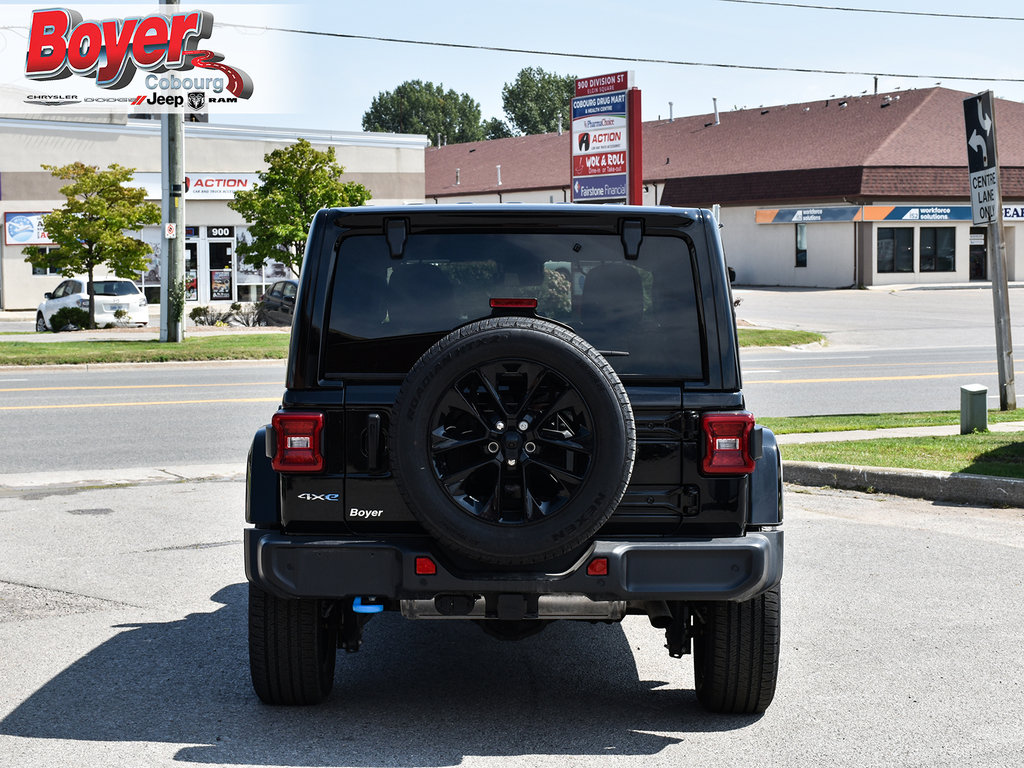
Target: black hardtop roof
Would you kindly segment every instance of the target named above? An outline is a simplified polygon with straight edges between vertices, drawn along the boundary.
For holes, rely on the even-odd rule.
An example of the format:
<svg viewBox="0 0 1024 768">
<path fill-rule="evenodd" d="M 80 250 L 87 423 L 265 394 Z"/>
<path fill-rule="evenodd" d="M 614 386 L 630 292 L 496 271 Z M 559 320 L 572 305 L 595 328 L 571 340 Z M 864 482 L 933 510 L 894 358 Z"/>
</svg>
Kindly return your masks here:
<svg viewBox="0 0 1024 768">
<path fill-rule="evenodd" d="M 547 216 L 584 216 L 605 215 L 618 218 L 634 218 L 654 215 L 693 220 L 698 220 L 704 212 L 696 208 L 684 208 L 664 206 L 635 206 L 620 204 L 522 203 L 481 204 L 473 203 L 427 204 L 346 207 L 330 209 L 332 213 L 344 215 L 378 215 L 412 217 L 454 213 L 458 215 L 512 217 L 536 215 Z"/>
</svg>

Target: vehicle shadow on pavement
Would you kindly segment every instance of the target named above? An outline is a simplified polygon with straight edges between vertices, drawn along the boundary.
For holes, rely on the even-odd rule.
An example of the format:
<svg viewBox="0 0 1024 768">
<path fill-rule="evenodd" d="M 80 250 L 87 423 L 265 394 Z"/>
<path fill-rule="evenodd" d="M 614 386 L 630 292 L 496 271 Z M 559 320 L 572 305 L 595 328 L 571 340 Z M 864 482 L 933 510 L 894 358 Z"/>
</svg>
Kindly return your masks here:
<svg viewBox="0 0 1024 768">
<path fill-rule="evenodd" d="M 334 692 L 323 706 L 296 708 L 263 706 L 249 684 L 246 644 L 246 584 L 227 586 L 212 597 L 224 607 L 172 622 L 130 625 L 49 681 L 0 722 L 0 735 L 50 739 L 187 744 L 174 756 L 179 761 L 209 764 L 264 764 L 306 766 L 447 766 L 460 764 L 466 756 L 571 755 L 652 755 L 683 739 L 669 734 L 733 730 L 756 722 L 760 717 L 720 717 L 701 710 L 692 691 L 659 681 L 639 680 L 630 645 L 620 625 L 595 626 L 558 622 L 536 636 L 516 643 L 496 641 L 468 622 L 412 622 L 390 614 L 376 618 L 366 627 L 362 652 L 339 655 Z M 679 679 L 689 681 L 689 659 L 679 660 Z M 650 642 L 662 643 L 659 631 L 651 628 Z"/>
</svg>

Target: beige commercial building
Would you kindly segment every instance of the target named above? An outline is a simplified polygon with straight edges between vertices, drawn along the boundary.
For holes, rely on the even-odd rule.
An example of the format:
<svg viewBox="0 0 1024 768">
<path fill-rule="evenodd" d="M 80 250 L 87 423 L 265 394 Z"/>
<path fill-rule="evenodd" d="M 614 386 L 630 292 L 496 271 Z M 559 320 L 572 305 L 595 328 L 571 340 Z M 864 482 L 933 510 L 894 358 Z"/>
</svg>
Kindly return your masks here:
<svg viewBox="0 0 1024 768">
<path fill-rule="evenodd" d="M 821 287 L 983 281 L 990 277 L 987 228 L 972 226 L 963 99 L 972 94 L 939 88 L 824 99 L 811 102 L 709 113 L 643 123 L 644 204 L 717 207 L 727 257 L 741 284 Z M 426 149 L 426 193 L 429 202 L 567 202 L 570 198 L 571 138 L 567 131 Z M 1024 281 L 1024 215 L 1024 104 L 996 99 L 995 107 L 1009 279 Z"/>
<path fill-rule="evenodd" d="M 371 204 L 395 204 L 423 201 L 425 189 L 424 161 L 425 137 L 377 133 L 284 130 L 191 123 L 185 125 L 186 271 L 189 303 L 255 301 L 275 278 L 291 275 L 278 263 L 256 270 L 240 262 L 235 247 L 248 237 L 246 222 L 227 206 L 235 191 L 251 188 L 266 165 L 264 155 L 304 137 L 320 150 L 333 146 L 338 161 L 345 169 L 343 180 L 359 182 L 372 190 Z M 134 119 L 105 123 L 0 118 L 0 211 L 5 227 L 0 253 L 0 309 L 33 309 L 61 280 L 59 275 L 35 269 L 24 260 L 23 247 L 47 244 L 40 218 L 65 202 L 58 190 L 63 184 L 40 166 L 44 164 L 60 166 L 78 161 L 104 168 L 113 163 L 136 169 L 134 184 L 147 188 L 147 197 L 157 203 L 161 197 L 160 122 Z M 156 226 L 144 228 L 140 236 L 153 247 L 150 270 L 136 277 L 151 302 L 158 301 L 163 230 Z"/>
</svg>

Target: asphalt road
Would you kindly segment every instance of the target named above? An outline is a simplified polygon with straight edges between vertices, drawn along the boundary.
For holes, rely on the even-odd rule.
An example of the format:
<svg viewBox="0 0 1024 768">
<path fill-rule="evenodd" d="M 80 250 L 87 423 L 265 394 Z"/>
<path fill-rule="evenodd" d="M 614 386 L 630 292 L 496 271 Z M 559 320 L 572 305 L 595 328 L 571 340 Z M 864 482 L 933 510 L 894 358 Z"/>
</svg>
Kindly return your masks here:
<svg viewBox="0 0 1024 768">
<path fill-rule="evenodd" d="M 284 387 L 284 365 L 283 361 L 218 364 L 154 364 L 127 366 L 71 366 L 43 369 L 30 368 L 0 369 L 0 426 L 6 438 L 0 442 L 0 472 L 35 472 L 59 469 L 99 469 L 236 462 L 243 466 L 255 429 L 268 422 L 280 402 Z"/>
<path fill-rule="evenodd" d="M 990 407 L 999 407 L 991 294 L 989 289 L 878 291 L 842 291 L 739 288 L 738 318 L 759 327 L 808 329 L 828 334 L 828 344 L 793 348 L 744 348 L 741 353 L 747 407 L 759 417 L 799 415 L 958 409 L 960 385 L 979 383 L 988 386 Z M 63 367 L 56 369 L 0 368 L 0 429 L 7 438 L 0 442 L 0 468 L 4 472 L 35 472 L 56 469 L 101 469 L 243 462 L 255 429 L 269 420 L 283 392 L 284 362 L 264 363 Z M 1010 290 L 1015 337 L 1024 341 L 1024 289 Z"/>
<path fill-rule="evenodd" d="M 237 480 L 65 491 L 37 488 L 0 497 L 0 648 L 0 764 L 35 768 L 187 765 L 386 766 L 666 766 L 807 765 L 1019 767 L 1024 750 L 1024 639 L 1020 631 L 1024 521 L 1021 511 L 947 507 L 881 496 L 789 490 L 787 501 L 782 663 L 777 699 L 762 718 L 707 715 L 696 705 L 690 660 L 672 660 L 646 619 L 631 617 L 621 625 L 559 624 L 521 643 L 502 643 L 461 622 L 409 622 L 389 615 L 370 622 L 361 653 L 339 657 L 335 692 L 324 706 L 296 710 L 259 705 L 248 679 L 240 537 L 243 484 Z"/>
<path fill-rule="evenodd" d="M 888 291 L 880 290 L 738 289 L 734 293 L 740 301 L 737 317 L 756 327 L 808 330 L 826 334 L 827 344 L 796 348 L 744 348 L 740 353 L 748 407 L 758 416 L 773 416 L 942 410 L 959 410 L 960 387 L 965 384 L 983 384 L 989 388 L 989 407 L 999 407 L 994 321 L 991 289 L 975 288 Z M 1024 289 L 1010 290 L 1011 334 L 1024 343 Z"/>
</svg>

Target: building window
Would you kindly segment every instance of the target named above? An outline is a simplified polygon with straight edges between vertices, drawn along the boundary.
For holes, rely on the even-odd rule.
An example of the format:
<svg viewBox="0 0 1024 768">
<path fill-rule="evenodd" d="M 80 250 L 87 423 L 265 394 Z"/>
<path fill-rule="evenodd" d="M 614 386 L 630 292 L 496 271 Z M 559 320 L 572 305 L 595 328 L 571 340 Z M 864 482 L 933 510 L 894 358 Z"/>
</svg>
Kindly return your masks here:
<svg viewBox="0 0 1024 768">
<path fill-rule="evenodd" d="M 32 266 L 32 274 L 35 276 L 45 276 L 60 275 L 61 271 L 53 266 L 41 267 Z M 39 250 L 46 254 L 48 254 L 56 250 L 56 246 L 50 247 L 42 246 L 38 246 Z"/>
<path fill-rule="evenodd" d="M 955 227 L 921 227 L 920 232 L 919 261 L 920 272 L 955 272 Z"/>
<path fill-rule="evenodd" d="M 795 267 L 799 268 L 807 266 L 807 225 L 799 222 L 795 225 Z"/>
<path fill-rule="evenodd" d="M 877 240 L 877 271 L 881 273 L 908 272 L 914 272 L 913 246 L 914 230 L 910 228 L 894 228 L 884 227 L 878 229 Z"/>
</svg>

